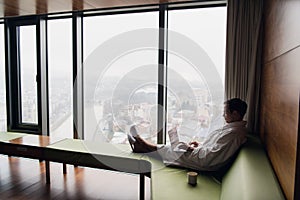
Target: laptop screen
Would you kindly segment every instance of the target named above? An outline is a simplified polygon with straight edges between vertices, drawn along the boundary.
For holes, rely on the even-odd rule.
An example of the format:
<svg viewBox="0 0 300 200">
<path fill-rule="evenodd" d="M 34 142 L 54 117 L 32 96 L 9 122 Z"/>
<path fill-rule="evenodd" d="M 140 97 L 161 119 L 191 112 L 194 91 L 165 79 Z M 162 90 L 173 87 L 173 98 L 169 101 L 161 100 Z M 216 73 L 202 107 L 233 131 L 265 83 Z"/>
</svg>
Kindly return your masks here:
<svg viewBox="0 0 300 200">
<path fill-rule="evenodd" d="M 179 137 L 176 126 L 175 128 L 170 129 L 168 132 L 169 137 L 172 149 L 174 150 L 172 151 L 181 152 L 186 152 L 186 151 L 188 147 L 188 145 L 182 142 L 179 142 Z"/>
</svg>

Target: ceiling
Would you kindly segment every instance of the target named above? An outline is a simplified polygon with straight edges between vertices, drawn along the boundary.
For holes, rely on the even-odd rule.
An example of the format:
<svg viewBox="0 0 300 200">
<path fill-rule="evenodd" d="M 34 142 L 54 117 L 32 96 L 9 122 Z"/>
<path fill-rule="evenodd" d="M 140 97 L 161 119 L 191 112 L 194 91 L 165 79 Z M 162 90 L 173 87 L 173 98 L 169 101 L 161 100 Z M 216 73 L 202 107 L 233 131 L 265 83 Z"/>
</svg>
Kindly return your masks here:
<svg viewBox="0 0 300 200">
<path fill-rule="evenodd" d="M 0 18 L 16 16 L 31 15 L 36 14 L 57 13 L 74 11 L 95 9 L 120 7 L 129 6 L 148 5 L 164 3 L 189 2 L 196 2 L 196 0 L 0 0 Z"/>
</svg>

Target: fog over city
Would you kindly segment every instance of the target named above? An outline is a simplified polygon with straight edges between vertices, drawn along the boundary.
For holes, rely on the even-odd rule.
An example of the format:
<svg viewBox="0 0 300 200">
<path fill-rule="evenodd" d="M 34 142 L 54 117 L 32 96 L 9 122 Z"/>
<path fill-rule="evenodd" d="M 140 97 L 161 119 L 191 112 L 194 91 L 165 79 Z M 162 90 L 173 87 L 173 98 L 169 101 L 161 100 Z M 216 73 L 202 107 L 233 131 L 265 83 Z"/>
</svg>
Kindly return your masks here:
<svg viewBox="0 0 300 200">
<path fill-rule="evenodd" d="M 158 25 L 158 13 L 154 12 L 133 14 L 90 17 L 84 18 L 84 71 L 83 77 L 84 93 L 84 128 L 86 139 L 103 141 L 115 143 L 126 143 L 126 126 L 132 123 L 138 124 L 138 129 L 145 138 L 156 143 L 157 126 L 158 70 L 158 42 L 151 48 L 140 49 L 120 55 L 116 60 L 108 60 L 109 65 L 101 67 L 103 56 L 106 52 L 101 52 L 104 43 L 111 44 L 112 52 L 120 50 L 114 43 L 110 43 L 112 38 L 121 38 L 132 31 L 146 29 L 156 29 Z M 167 80 L 167 128 L 179 125 L 179 133 L 185 141 L 193 137 L 205 137 L 209 131 L 222 122 L 222 116 L 225 52 L 226 8 L 210 8 L 208 9 L 195 9 L 169 12 L 169 46 Z M 48 41 L 49 49 L 48 54 L 49 104 L 50 135 L 73 137 L 73 97 L 72 56 L 71 19 L 48 21 Z M 30 122 L 37 122 L 37 96 L 34 69 L 37 65 L 31 61 L 35 54 L 29 51 L 24 51 L 23 69 L 22 103 L 23 107 L 22 114 L 23 119 Z M 0 130 L 6 130 L 6 113 L 4 63 L 4 25 L 0 24 L 0 33 Z M 189 59 L 171 50 L 178 47 L 171 46 L 176 43 L 184 48 L 185 43 L 177 37 L 186 37 L 188 41 L 201 48 L 201 51 L 192 51 L 193 47 L 188 48 Z M 29 31 L 24 31 L 22 43 L 25 46 L 33 43 L 34 38 Z M 137 39 L 144 36 L 145 40 L 158 41 L 158 34 L 148 38 L 144 34 L 131 40 Z M 200 65 L 193 62 L 194 56 L 203 61 Z M 198 20 L 191 23 L 185 23 L 192 18 Z M 94 58 L 98 59 L 95 65 L 89 65 L 90 61 L 95 64 Z"/>
</svg>

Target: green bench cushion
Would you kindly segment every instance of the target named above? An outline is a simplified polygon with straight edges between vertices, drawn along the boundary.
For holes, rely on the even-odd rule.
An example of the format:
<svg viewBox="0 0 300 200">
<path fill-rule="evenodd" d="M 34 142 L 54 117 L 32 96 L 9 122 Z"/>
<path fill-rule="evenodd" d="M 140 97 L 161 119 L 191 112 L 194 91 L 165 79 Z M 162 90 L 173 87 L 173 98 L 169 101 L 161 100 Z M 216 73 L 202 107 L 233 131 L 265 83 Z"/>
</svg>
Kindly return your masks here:
<svg viewBox="0 0 300 200">
<path fill-rule="evenodd" d="M 23 133 L 11 132 L 0 132 L 0 141 L 3 142 L 7 142 L 7 141 L 22 137 L 28 134 Z"/>
<path fill-rule="evenodd" d="M 278 200 L 284 199 L 284 197 L 270 163 L 260 141 L 256 138 L 252 137 L 248 137 L 248 141 L 241 149 L 236 159 L 231 167 L 228 171 L 223 178 L 222 183 L 221 200 Z"/>
<path fill-rule="evenodd" d="M 152 183 L 153 181 L 152 190 L 153 199 L 161 199 L 168 200 L 181 199 L 214 200 L 219 200 L 221 191 L 221 185 L 219 184 L 211 177 L 199 174 L 197 178 L 197 186 L 192 186 L 187 183 L 187 170 L 182 169 L 178 169 L 167 167 L 157 171 L 152 172 Z"/>
<path fill-rule="evenodd" d="M 99 154 L 118 157 L 129 158 L 139 159 L 143 156 L 140 154 L 136 154 L 131 152 L 129 145 L 119 144 L 116 145 L 114 144 L 97 142 L 81 140 L 79 139 L 64 139 L 62 140 L 57 142 L 46 147 L 48 148 L 66 151 L 74 152 L 74 154 L 79 153 L 77 152 L 84 153 L 95 154 Z"/>
<path fill-rule="evenodd" d="M 168 200 L 181 199 L 214 200 L 220 200 L 221 187 L 220 183 L 211 176 L 204 173 L 198 173 L 197 182 L 197 186 L 192 186 L 187 183 L 187 174 L 188 170 L 183 168 L 174 167 L 166 166 L 160 161 L 156 159 L 149 157 L 142 158 L 148 160 L 152 165 L 152 198 L 160 200 L 161 199 Z"/>
<path fill-rule="evenodd" d="M 150 176 L 151 172 L 151 165 L 148 161 L 141 159 L 143 155 L 137 154 L 132 153 L 129 149 L 129 145 L 115 145 L 107 143 L 94 142 L 75 139 L 65 139 L 48 146 L 44 151 L 45 159 L 50 160 L 56 162 L 61 162 L 69 164 L 73 164 L 82 166 L 98 168 L 120 171 L 139 174 L 143 172 L 146 176 Z"/>
</svg>

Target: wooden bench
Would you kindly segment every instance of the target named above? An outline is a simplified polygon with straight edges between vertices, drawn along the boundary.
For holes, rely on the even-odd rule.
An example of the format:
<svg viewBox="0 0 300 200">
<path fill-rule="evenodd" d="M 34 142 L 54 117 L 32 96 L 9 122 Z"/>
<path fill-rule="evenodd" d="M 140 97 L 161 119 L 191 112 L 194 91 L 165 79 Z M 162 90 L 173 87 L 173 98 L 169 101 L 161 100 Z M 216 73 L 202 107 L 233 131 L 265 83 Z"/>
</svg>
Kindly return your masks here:
<svg viewBox="0 0 300 200">
<path fill-rule="evenodd" d="M 259 139 L 251 136 L 249 136 L 247 142 L 241 148 L 233 162 L 222 170 L 217 172 L 198 172 L 197 180 L 198 184 L 194 187 L 187 184 L 186 174 L 189 170 L 171 167 L 160 167 L 163 163 L 153 160 L 151 161 L 152 165 L 152 195 L 153 199 L 159 199 L 170 200 L 177 199 L 218 200 L 281 200 L 285 199 L 274 172 L 261 143 Z"/>
<path fill-rule="evenodd" d="M 137 174 L 140 176 L 139 196 L 141 200 L 145 198 L 145 177 L 151 178 L 151 163 L 145 160 L 141 159 L 141 155 L 135 155 L 132 153 L 123 151 L 115 148 L 112 145 L 103 143 L 102 145 L 95 143 L 81 140 L 65 139 L 52 138 L 47 136 L 34 135 L 28 134 L 7 132 L 9 133 L 0 133 L 0 153 L 5 155 L 29 158 L 41 160 L 46 160 L 46 183 L 50 185 L 50 171 L 49 162 L 57 162 L 65 164 L 70 164 L 79 166 L 96 168 L 122 172 Z M 64 166 L 64 174 L 66 172 Z"/>
<path fill-rule="evenodd" d="M 145 177 L 151 178 L 151 199 L 159 199 L 169 200 L 179 199 L 207 199 L 212 200 L 216 199 L 227 200 L 268 200 L 280 200 L 285 198 L 278 183 L 270 163 L 260 142 L 257 138 L 249 137 L 247 142 L 241 149 L 233 163 L 222 175 L 204 172 L 199 172 L 197 179 L 198 184 L 195 186 L 188 185 L 186 174 L 189 170 L 181 168 L 167 167 L 160 161 L 146 155 L 132 153 L 129 148 L 129 145 L 117 145 L 72 139 L 57 139 L 45 136 L 41 136 L 18 133 L 0 133 L 0 153 L 12 156 L 16 156 L 37 159 L 42 159 L 46 161 L 46 169 L 47 183 L 50 183 L 50 173 L 49 162 L 56 162 L 81 166 L 97 168 L 136 174 L 140 175 L 140 199 L 144 199 L 145 195 Z"/>
</svg>

